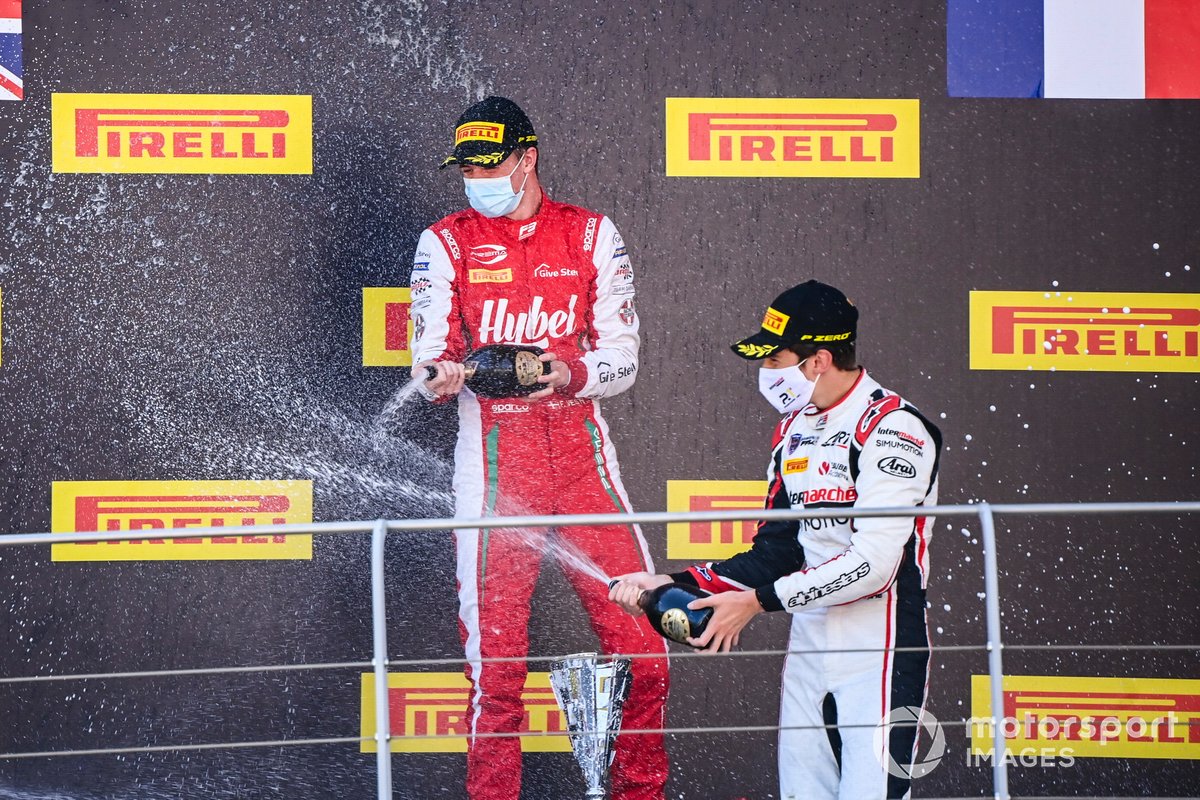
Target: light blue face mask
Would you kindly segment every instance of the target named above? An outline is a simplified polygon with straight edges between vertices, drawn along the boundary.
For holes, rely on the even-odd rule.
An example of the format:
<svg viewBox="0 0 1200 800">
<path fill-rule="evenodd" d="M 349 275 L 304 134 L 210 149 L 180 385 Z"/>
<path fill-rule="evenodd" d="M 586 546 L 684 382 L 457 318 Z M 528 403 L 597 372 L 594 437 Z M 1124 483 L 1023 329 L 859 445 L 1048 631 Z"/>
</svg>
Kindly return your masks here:
<svg viewBox="0 0 1200 800">
<path fill-rule="evenodd" d="M 514 193 L 511 186 L 511 177 L 523 163 L 523 156 L 509 175 L 492 178 L 464 178 L 465 192 L 471 207 L 485 217 L 494 218 L 506 216 L 515 210 L 523 197 L 525 183 L 528 177 L 528 172 L 518 191 Z"/>
</svg>

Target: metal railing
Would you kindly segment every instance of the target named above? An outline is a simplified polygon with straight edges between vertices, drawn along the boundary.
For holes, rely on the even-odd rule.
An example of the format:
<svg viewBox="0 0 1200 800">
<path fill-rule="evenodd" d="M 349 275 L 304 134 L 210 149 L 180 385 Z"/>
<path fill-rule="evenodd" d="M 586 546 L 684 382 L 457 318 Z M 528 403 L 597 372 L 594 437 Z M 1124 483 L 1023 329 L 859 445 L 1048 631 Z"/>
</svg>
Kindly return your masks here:
<svg viewBox="0 0 1200 800">
<path fill-rule="evenodd" d="M 1042 516 L 1046 515 L 1187 514 L 1200 512 L 1200 502 L 1161 502 L 1157 503 L 989 504 L 892 508 L 863 508 L 662 512 L 494 517 L 474 519 L 381 520 L 165 530 L 155 530 L 154 539 L 191 538 L 208 535 L 233 536 L 263 534 L 372 534 L 371 561 L 373 657 L 371 661 L 140 671 L 134 672 L 0 677 L 0 684 L 109 678 L 179 676 L 373 667 L 376 729 L 372 737 L 345 737 L 8 753 L 0 753 L 0 759 L 106 754 L 373 742 L 377 750 L 377 800 L 392 800 L 388 667 L 387 636 L 384 545 L 388 534 L 482 528 L 524 528 L 677 523 L 934 516 L 941 518 L 979 518 L 982 536 L 987 641 L 982 645 L 939 647 L 939 651 L 987 650 L 992 714 L 990 720 L 993 745 L 993 795 L 996 800 L 1010 800 L 1003 724 L 1000 717 L 1003 706 L 1003 646 L 995 520 L 996 515 Z M 13 534 L 0 536 L 0 547 L 115 541 L 114 532 Z M 783 727 L 773 726 L 731 726 L 625 731 L 621 733 L 714 733 L 774 731 Z M 1086 649 L 1197 649 L 1196 645 L 1097 645 Z M 465 659 L 404 660 L 407 665 L 462 665 Z M 736 657 L 802 653 L 810 651 L 762 650 L 723 654 Z M 560 656 L 483 659 L 489 662 L 514 661 L 550 661 Z M 1075 645 L 1026 645 L 1020 649 L 1085 649 Z M 562 732 L 522 732 L 520 736 L 563 736 Z M 461 734 L 427 734 L 418 738 L 460 738 Z M 515 734 L 476 734 L 480 737 L 501 737 Z M 886 648 L 892 652 L 926 648 Z M 967 721 L 939 723 L 945 725 L 967 725 Z M 789 730 L 827 726 L 788 726 Z M 700 654 L 674 653 L 671 658 Z M 633 657 L 663 657 L 660 653 Z"/>
</svg>

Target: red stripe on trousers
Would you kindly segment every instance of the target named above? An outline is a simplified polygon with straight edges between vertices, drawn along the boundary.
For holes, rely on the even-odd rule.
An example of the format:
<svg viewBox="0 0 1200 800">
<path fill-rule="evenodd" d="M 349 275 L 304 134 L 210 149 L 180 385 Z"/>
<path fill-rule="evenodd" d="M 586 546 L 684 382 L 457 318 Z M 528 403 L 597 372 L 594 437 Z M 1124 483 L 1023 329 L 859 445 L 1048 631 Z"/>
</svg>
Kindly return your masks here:
<svg viewBox="0 0 1200 800">
<path fill-rule="evenodd" d="M 891 653 L 893 626 L 893 599 L 895 592 L 894 583 L 887 591 L 887 603 L 885 616 L 886 626 L 883 672 L 881 682 L 881 719 L 885 718 L 889 712 L 889 682 L 888 678 L 890 670 Z M 885 732 L 883 739 L 883 750 L 880 755 L 886 758 L 889 745 L 888 737 Z"/>
<path fill-rule="evenodd" d="M 1193 0 L 1145 0 L 1145 98 L 1200 98 L 1200 4 Z"/>
</svg>

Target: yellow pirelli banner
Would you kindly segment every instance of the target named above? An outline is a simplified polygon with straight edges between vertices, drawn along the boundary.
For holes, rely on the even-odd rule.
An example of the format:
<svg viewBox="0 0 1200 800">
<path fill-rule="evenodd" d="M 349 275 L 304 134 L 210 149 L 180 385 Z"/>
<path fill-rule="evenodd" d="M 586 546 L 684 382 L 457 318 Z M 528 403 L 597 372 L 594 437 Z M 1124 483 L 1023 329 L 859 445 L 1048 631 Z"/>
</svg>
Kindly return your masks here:
<svg viewBox="0 0 1200 800">
<path fill-rule="evenodd" d="M 667 527 L 667 559 L 697 561 L 723 560 L 750 548 L 757 526 L 757 520 L 750 520 L 733 522 L 669 523 Z M 745 509 L 763 509 L 767 488 L 767 481 L 675 480 L 668 480 L 667 485 L 667 510 L 673 512 L 691 512 Z"/>
<path fill-rule="evenodd" d="M 994 291 L 970 292 L 970 368 L 978 370 L 1024 370 L 1166 372 L 1200 372 L 1200 294 Z"/>
<path fill-rule="evenodd" d="M 391 727 L 391 751 L 401 753 L 466 753 L 469 728 L 468 712 L 470 684 L 461 672 L 388 673 L 389 714 Z M 550 685 L 548 672 L 529 672 L 523 692 L 524 717 L 519 730 L 531 733 L 566 733 L 566 723 Z M 375 736 L 375 677 L 372 672 L 361 675 L 361 737 Z M 520 743 L 523 752 L 571 752 L 569 737 L 564 736 L 521 736 Z M 362 741 L 361 752 L 377 752 L 377 746 L 374 741 Z"/>
<path fill-rule="evenodd" d="M 155 531 L 202 527 L 223 527 L 304 523 L 312 522 L 312 481 L 303 480 L 254 480 L 246 481 L 56 481 L 52 487 L 52 533 L 107 531 L 124 534 L 123 538 L 91 543 L 65 543 L 52 545 L 53 562 L 171 560 L 312 559 L 312 538 L 310 534 L 273 534 L 191 537 L 172 539 L 155 538 Z"/>
<path fill-rule="evenodd" d="M 666 175 L 672 176 L 856 178 L 916 178 L 920 176 L 920 116 L 918 99 L 698 98 L 666 98 Z"/>
<path fill-rule="evenodd" d="M 310 95 L 84 94 L 56 93 L 52 94 L 53 172 L 70 173 L 312 174 L 313 144 L 312 100 Z"/>
<path fill-rule="evenodd" d="M 413 333 L 413 320 L 411 314 L 411 296 L 409 288 L 369 287 L 363 288 L 362 325 L 362 366 L 412 366 L 412 356 L 409 343 Z"/>
<path fill-rule="evenodd" d="M 1179 679 L 1040 676 L 1005 676 L 1003 680 L 1003 722 L 1007 752 L 1013 755 L 1029 753 L 1094 758 L 1200 759 L 1200 680 Z M 992 756 L 991 724 L 986 722 L 992 715 L 989 676 L 973 675 L 971 684 L 972 716 L 969 727 L 972 755 Z"/>
</svg>

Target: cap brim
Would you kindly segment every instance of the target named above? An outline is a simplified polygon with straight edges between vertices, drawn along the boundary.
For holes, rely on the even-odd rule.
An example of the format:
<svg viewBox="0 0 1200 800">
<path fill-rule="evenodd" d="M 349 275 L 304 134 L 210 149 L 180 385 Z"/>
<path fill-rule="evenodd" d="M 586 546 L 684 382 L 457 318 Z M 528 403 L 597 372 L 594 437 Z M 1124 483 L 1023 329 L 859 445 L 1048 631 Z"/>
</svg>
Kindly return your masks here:
<svg viewBox="0 0 1200 800">
<path fill-rule="evenodd" d="M 781 338 L 765 331 L 761 330 L 755 334 L 731 345 L 731 350 L 740 357 L 747 360 L 760 360 L 769 356 L 786 346 Z"/>
<path fill-rule="evenodd" d="M 498 145 L 490 143 L 465 143 L 457 148 L 440 163 L 439 169 L 455 164 L 476 166 L 486 168 L 491 168 L 497 166 L 509 157 L 517 148 L 513 146 Z"/>
</svg>

